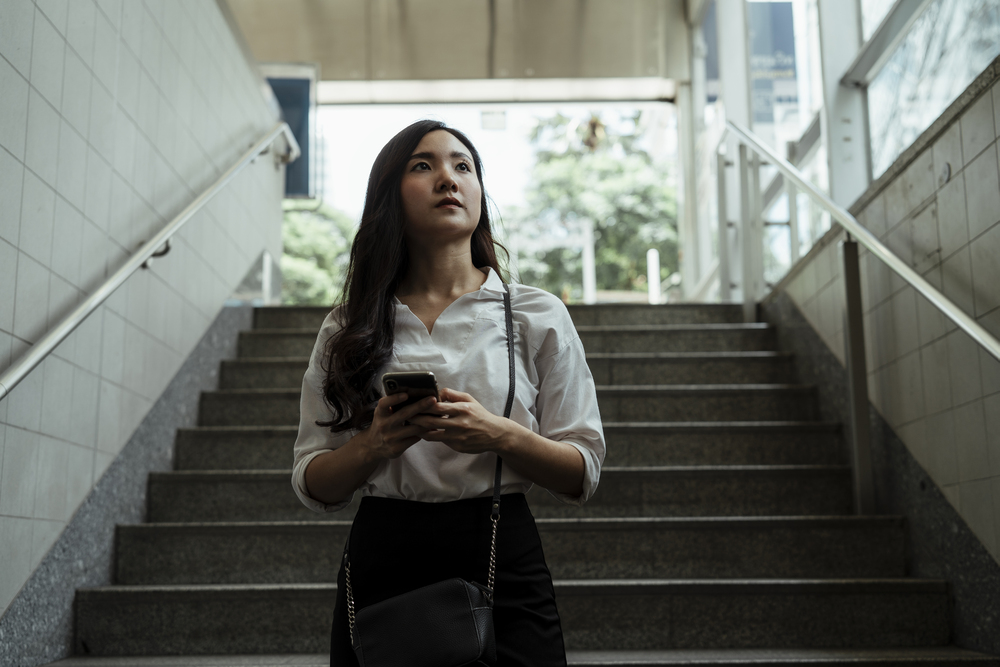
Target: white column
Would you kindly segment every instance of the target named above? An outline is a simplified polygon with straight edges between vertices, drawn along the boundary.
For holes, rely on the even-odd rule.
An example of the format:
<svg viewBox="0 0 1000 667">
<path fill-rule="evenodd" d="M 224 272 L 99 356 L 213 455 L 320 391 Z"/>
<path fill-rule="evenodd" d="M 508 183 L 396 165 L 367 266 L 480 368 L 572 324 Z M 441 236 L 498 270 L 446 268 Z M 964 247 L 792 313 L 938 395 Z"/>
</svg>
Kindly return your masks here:
<svg viewBox="0 0 1000 667">
<path fill-rule="evenodd" d="M 273 305 L 272 300 L 272 258 L 269 252 L 265 250 L 262 255 L 262 275 L 261 279 L 262 301 L 265 306 Z"/>
<path fill-rule="evenodd" d="M 699 281 L 704 267 L 698 266 L 700 257 L 697 212 L 697 169 L 695 153 L 696 126 L 695 119 L 695 107 L 691 84 L 687 82 L 679 82 L 677 89 L 678 132 L 682 195 L 679 199 L 678 232 L 679 268 L 682 278 L 681 284 L 683 293 L 689 293 Z"/>
<path fill-rule="evenodd" d="M 866 105 L 864 92 L 860 89 L 841 85 L 840 81 L 856 57 L 861 45 L 861 26 L 859 3 L 841 0 L 819 0 L 818 4 L 824 98 L 824 109 L 830 188 L 830 196 L 839 205 L 847 208 L 867 189 L 871 172 L 866 127 Z"/>
<path fill-rule="evenodd" d="M 752 130 L 751 95 L 748 19 L 744 0 L 716 0 L 717 38 L 719 52 L 720 96 L 723 102 L 726 117 Z M 733 219 L 742 210 L 739 170 L 732 167 L 726 170 L 726 208 Z M 729 253 L 729 275 L 735 278 L 743 275 L 743 252 L 741 248 L 746 231 L 741 227 L 736 227 L 729 236 L 734 251 Z M 732 162 L 738 164 L 739 149 L 734 138 L 727 139 L 727 155 Z M 741 279 L 731 293 L 731 300 L 742 303 L 744 286 Z"/>
<path fill-rule="evenodd" d="M 583 232 L 582 265 L 583 279 L 583 300 L 585 304 L 592 304 L 596 303 L 596 275 L 594 245 L 593 222 L 592 220 L 587 219 L 582 222 Z"/>
<path fill-rule="evenodd" d="M 658 249 L 653 248 L 647 249 L 647 275 L 648 297 L 648 303 L 653 304 L 661 304 L 661 291 L 660 266 Z"/>
</svg>

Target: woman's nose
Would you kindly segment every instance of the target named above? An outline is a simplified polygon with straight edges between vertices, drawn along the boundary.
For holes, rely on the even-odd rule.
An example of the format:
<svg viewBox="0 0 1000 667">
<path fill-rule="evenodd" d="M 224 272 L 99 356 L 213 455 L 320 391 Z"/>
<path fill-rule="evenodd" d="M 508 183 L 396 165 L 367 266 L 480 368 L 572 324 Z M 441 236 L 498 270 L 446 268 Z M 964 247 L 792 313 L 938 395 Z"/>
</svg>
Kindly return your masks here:
<svg viewBox="0 0 1000 667">
<path fill-rule="evenodd" d="M 438 189 L 442 191 L 457 190 L 457 180 L 449 172 L 445 172 L 442 176 L 438 184 Z"/>
</svg>

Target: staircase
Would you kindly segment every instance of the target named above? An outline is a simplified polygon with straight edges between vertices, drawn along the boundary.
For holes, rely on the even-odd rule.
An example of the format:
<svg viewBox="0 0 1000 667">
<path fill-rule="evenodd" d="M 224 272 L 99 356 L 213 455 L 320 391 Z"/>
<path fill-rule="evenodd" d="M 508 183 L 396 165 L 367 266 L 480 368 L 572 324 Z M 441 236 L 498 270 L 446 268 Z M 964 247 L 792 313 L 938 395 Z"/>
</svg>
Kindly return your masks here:
<svg viewBox="0 0 1000 667">
<path fill-rule="evenodd" d="M 847 664 L 1000 665 L 998 659 L 951 647 L 948 582 L 906 577 L 906 524 L 900 516 L 853 517 L 850 477 L 840 425 L 819 421 L 816 388 L 795 383 L 794 359 L 775 350 L 775 331 L 766 324 L 740 324 L 740 306 L 607 306 L 571 307 L 596 381 L 608 444 L 608 456 L 597 494 L 584 508 L 565 507 L 537 488 L 529 494 L 553 577 L 571 665 L 785 664 L 836 665 Z M 219 391 L 202 394 L 199 427 L 177 433 L 176 471 L 149 475 L 148 523 L 117 528 L 115 586 L 78 590 L 76 601 L 76 654 L 60 664 L 96 664 L 83 656 L 187 656 L 177 662 L 139 658 L 114 664 L 326 664 L 338 562 L 354 509 L 318 516 L 302 506 L 291 491 L 290 470 L 301 379 L 324 309 L 266 308 L 255 311 L 255 330 L 240 334 L 239 359 L 223 363 Z M 207 654 L 261 655 L 224 663 Z"/>
</svg>

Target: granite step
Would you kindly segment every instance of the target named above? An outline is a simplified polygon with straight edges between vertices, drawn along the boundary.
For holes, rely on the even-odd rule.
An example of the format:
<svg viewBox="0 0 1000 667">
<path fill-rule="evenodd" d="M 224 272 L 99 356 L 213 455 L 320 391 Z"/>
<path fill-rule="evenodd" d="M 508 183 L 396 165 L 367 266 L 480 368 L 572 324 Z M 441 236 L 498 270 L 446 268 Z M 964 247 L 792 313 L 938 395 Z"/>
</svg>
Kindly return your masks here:
<svg viewBox="0 0 1000 667">
<path fill-rule="evenodd" d="M 775 350 L 776 336 L 774 328 L 764 323 L 742 324 L 668 325 L 596 326 L 578 326 L 577 330 L 587 353 L 710 352 L 730 352 Z"/>
<path fill-rule="evenodd" d="M 603 426 L 608 449 L 606 464 L 618 466 L 746 465 L 847 464 L 847 452 L 842 440 L 842 428 L 839 423 L 811 421 L 797 422 L 792 421 L 670 422 L 604 422 Z"/>
<path fill-rule="evenodd" d="M 700 324 L 727 323 L 742 323 L 742 306 L 729 304 L 677 304 L 663 305 L 633 304 L 599 304 L 595 305 L 568 305 L 568 310 L 575 324 L 579 325 Z M 317 331 L 331 308 L 324 306 L 319 307 L 303 306 L 285 306 L 281 307 L 259 307 L 254 310 L 254 329 L 274 329 L 301 328 Z"/>
<path fill-rule="evenodd" d="M 901 517 L 848 517 L 832 517 L 539 519 L 537 523 L 552 577 L 557 579 L 676 578 L 881 578 L 905 576 L 905 526 Z M 343 544 L 351 525 L 349 521 L 313 522 L 172 523 L 118 526 L 116 538 L 116 584 L 124 585 L 279 583 L 335 583 Z"/>
<path fill-rule="evenodd" d="M 851 514 L 852 510 L 850 467 L 837 465 L 604 467 L 598 491 L 583 508 L 564 504 L 536 486 L 527 494 L 533 513 L 537 518 L 695 516 L 822 516 Z M 290 471 L 180 471 L 149 474 L 147 520 L 151 522 L 187 522 L 340 520 L 352 518 L 361 494 L 355 494 L 352 505 L 339 512 L 319 514 L 304 507 L 291 489 Z"/>
<path fill-rule="evenodd" d="M 754 384 L 792 383 L 795 379 L 793 354 L 768 351 L 750 352 L 723 352 L 593 353 L 587 354 L 587 362 L 597 385 L 727 384 L 745 383 Z"/>
<path fill-rule="evenodd" d="M 606 464 L 619 466 L 817 464 L 846 464 L 846 451 L 841 439 L 841 426 L 835 423 L 819 422 L 604 422 L 604 428 L 608 449 Z M 201 427 L 178 430 L 175 447 L 175 469 L 180 470 L 278 470 L 290 467 L 297 427 L 289 425 L 268 427 L 246 426 Z"/>
<path fill-rule="evenodd" d="M 567 308 L 576 326 L 699 324 L 720 324 L 725 323 L 736 324 L 743 323 L 742 306 L 737 304 L 681 304 L 659 305 L 610 303 L 589 305 L 569 305 Z"/>
<path fill-rule="evenodd" d="M 962 667 L 966 665 L 981 667 L 1000 667 L 1000 658 L 952 646 L 879 649 L 686 649 L 631 651 L 567 651 L 568 667 L 672 667 L 684 665 L 702 665 L 708 667 L 739 667 L 773 665 L 793 667 L 882 667 L 913 665 L 924 667 Z M 230 655 L 130 657 L 73 657 L 50 663 L 52 667 L 329 667 L 329 651 L 325 653 L 305 654 Z"/>
<path fill-rule="evenodd" d="M 602 419 L 609 421 L 810 421 L 819 417 L 816 388 L 812 386 L 792 384 L 733 384 L 729 385 L 609 385 L 597 386 L 597 395 Z M 266 426 L 294 425 L 299 423 L 300 389 L 228 389 L 201 393 L 199 409 L 199 426 L 261 425 Z"/>
<path fill-rule="evenodd" d="M 935 580 L 893 579 L 788 579 L 704 580 L 634 579 L 626 580 L 558 580 L 554 582 L 567 650 L 605 650 L 759 648 L 883 648 L 947 646 L 949 641 L 949 607 L 947 582 Z M 327 650 L 336 590 L 335 584 L 259 584 L 188 586 L 113 586 L 77 590 L 75 607 L 76 619 L 75 653 L 95 656 L 252 653 L 316 653 Z"/>
<path fill-rule="evenodd" d="M 758 352 L 666 353 L 595 353 L 587 355 L 588 365 L 597 384 L 679 384 L 789 383 L 795 380 L 792 354 L 767 351 Z M 263 357 L 222 361 L 219 389 L 286 389 L 299 388 L 308 363 L 308 357 Z"/>
<path fill-rule="evenodd" d="M 581 326 L 577 328 L 586 351 L 592 353 L 705 352 L 725 352 L 773 350 L 776 343 L 774 328 L 767 324 L 752 323 L 748 324 L 702 324 L 603 326 Z M 285 357 L 309 357 L 319 330 L 310 328 L 300 329 L 257 329 L 239 333 L 238 354 L 239 359 Z"/>
<path fill-rule="evenodd" d="M 290 468 L 293 462 L 293 449 L 298 426 L 286 425 L 269 427 L 253 426 L 199 427 L 178 430 L 175 441 L 174 468 L 180 470 L 281 470 Z"/>
<path fill-rule="evenodd" d="M 602 420 L 614 422 L 631 421 L 811 421 L 819 418 L 817 391 L 814 386 L 791 384 L 704 384 L 696 385 L 597 385 L 597 394 Z"/>
</svg>

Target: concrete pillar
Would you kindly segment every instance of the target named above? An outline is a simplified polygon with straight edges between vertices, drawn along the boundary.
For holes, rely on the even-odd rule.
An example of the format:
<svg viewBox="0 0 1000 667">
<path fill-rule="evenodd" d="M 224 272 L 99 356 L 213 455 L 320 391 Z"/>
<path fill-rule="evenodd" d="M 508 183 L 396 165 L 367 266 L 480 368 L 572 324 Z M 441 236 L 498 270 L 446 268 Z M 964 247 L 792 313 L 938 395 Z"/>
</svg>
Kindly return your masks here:
<svg viewBox="0 0 1000 667">
<path fill-rule="evenodd" d="M 854 60 L 862 44 L 862 33 L 859 3 L 840 0 L 818 0 L 820 40 L 824 97 L 823 119 L 827 144 L 830 196 L 840 206 L 847 208 L 866 190 L 871 180 L 870 150 L 867 139 L 867 101 L 864 89 L 841 85 L 841 79 Z"/>
</svg>

